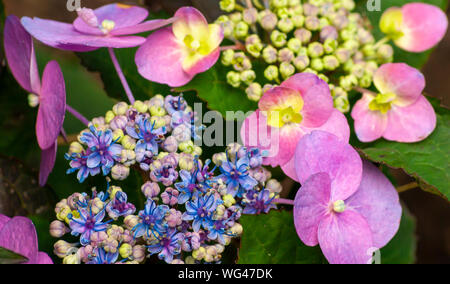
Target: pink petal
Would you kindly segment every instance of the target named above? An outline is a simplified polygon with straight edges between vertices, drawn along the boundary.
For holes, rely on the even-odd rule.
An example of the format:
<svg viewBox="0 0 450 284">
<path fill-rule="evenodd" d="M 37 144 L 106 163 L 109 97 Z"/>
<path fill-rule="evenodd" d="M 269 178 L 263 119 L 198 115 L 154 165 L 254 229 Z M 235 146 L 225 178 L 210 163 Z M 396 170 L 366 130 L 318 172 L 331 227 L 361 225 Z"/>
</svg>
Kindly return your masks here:
<svg viewBox="0 0 450 284">
<path fill-rule="evenodd" d="M 313 128 L 308 128 L 302 127 L 303 131 L 308 134 L 315 130 L 319 130 L 328 132 L 333 134 L 337 136 L 341 141 L 348 142 L 350 137 L 350 128 L 347 121 L 346 117 L 338 110 L 334 110 L 329 120 L 325 124 L 320 127 L 315 129 Z M 284 173 L 291 178 L 296 181 L 298 181 L 297 175 L 295 169 L 295 154 L 289 162 L 281 166 Z"/>
<path fill-rule="evenodd" d="M 297 233 L 302 242 L 309 246 L 315 246 L 319 243 L 318 238 L 318 228 L 321 221 L 326 218 L 326 216 L 330 214 L 328 206 L 330 202 L 331 186 L 331 181 L 329 175 L 325 173 L 318 173 L 308 178 L 297 192 L 294 203 L 294 222 Z"/>
<path fill-rule="evenodd" d="M 354 105 L 351 115 L 354 120 L 354 126 L 356 134 L 359 140 L 363 142 L 371 142 L 376 140 L 382 137 L 387 127 L 388 119 L 387 114 L 383 114 L 378 111 L 371 111 L 369 108 L 369 104 L 373 98 L 370 94 L 364 94 L 362 98 Z"/>
<path fill-rule="evenodd" d="M 27 257 L 29 261 L 26 263 L 35 263 L 37 258 L 38 252 L 38 243 L 36 231 L 34 226 L 31 220 L 27 218 L 23 217 L 14 217 L 7 223 L 3 227 L 0 232 L 0 247 L 5 248 L 23 256 Z"/>
<path fill-rule="evenodd" d="M 302 126 L 311 128 L 318 127 L 325 123 L 329 118 L 333 111 L 333 100 L 331 96 L 328 84 L 315 75 L 310 73 L 303 73 L 299 74 L 296 74 L 292 76 L 287 80 L 281 84 L 281 87 L 291 88 L 299 91 L 303 98 L 304 102 L 304 106 L 301 113 L 303 116 Z"/>
<path fill-rule="evenodd" d="M 115 25 L 114 30 L 118 29 L 131 27 L 136 25 L 142 22 L 146 19 L 148 15 L 148 11 L 146 9 L 134 6 L 129 6 L 121 4 L 109 4 L 94 10 L 94 13 L 97 17 L 99 26 L 105 20 L 114 21 Z M 79 17 L 74 21 L 73 25 L 76 30 L 82 33 L 96 35 L 103 35 L 102 31 L 98 28 L 91 27 L 87 24 Z"/>
<path fill-rule="evenodd" d="M 345 202 L 348 208 L 360 213 L 367 221 L 372 233 L 373 241 L 373 245 L 379 249 L 383 247 L 394 237 L 398 230 L 400 223 L 402 212 L 402 208 L 399 201 L 399 196 L 396 190 L 389 180 L 385 177 L 383 173 L 379 170 L 370 162 L 364 160 L 363 165 L 363 177 L 358 191 Z"/>
<path fill-rule="evenodd" d="M 65 116 L 66 106 L 66 97 L 64 77 L 60 68 L 56 61 L 50 61 L 47 65 L 44 71 L 42 83 L 42 88 L 40 96 L 40 102 L 36 125 L 36 134 L 40 148 L 45 150 L 51 147 L 55 142 L 61 131 Z"/>
<path fill-rule="evenodd" d="M 208 70 L 215 65 L 215 64 L 218 60 L 220 56 L 220 48 L 215 49 L 213 52 L 206 56 L 201 59 L 191 67 L 187 69 L 183 70 L 187 73 L 193 76 L 198 75 L 196 74 L 202 73 Z"/>
<path fill-rule="evenodd" d="M 128 27 L 126 27 L 115 29 L 110 32 L 110 34 L 116 36 L 141 33 L 158 29 L 170 24 L 174 22 L 175 18 L 169 18 L 171 19 L 151 20 L 147 21 L 143 23 Z"/>
<path fill-rule="evenodd" d="M 291 107 L 295 108 L 296 106 L 292 104 L 298 104 L 300 108 L 303 103 L 302 97 L 298 91 L 294 89 L 285 87 L 274 87 L 264 93 L 260 100 L 258 104 L 260 110 L 265 111 L 269 111 Z"/>
<path fill-rule="evenodd" d="M 174 36 L 170 27 L 153 32 L 148 38 L 146 42 L 139 48 L 136 54 L 135 60 L 139 73 L 148 80 L 174 87 L 182 86 L 189 82 L 194 76 L 183 71 L 182 64 L 185 55 L 183 49 Z"/>
<path fill-rule="evenodd" d="M 295 155 L 295 167 L 299 181 L 303 184 L 310 176 L 321 172 L 328 173 L 331 179 L 331 201 L 341 200 L 345 200 L 353 194 L 358 188 L 361 180 L 362 172 L 362 162 L 360 157 L 356 151 L 346 142 L 341 141 L 337 136 L 323 131 L 313 131 L 312 133 L 303 137 L 298 144 Z"/>
<path fill-rule="evenodd" d="M 407 106 L 413 104 L 421 96 L 426 84 L 424 76 L 420 71 L 404 63 L 389 63 L 381 66 L 376 72 L 374 76 L 374 83 L 378 90 L 383 94 L 392 93 L 396 94 L 397 98 L 395 99 L 394 104 L 402 106 Z"/>
<path fill-rule="evenodd" d="M 37 263 L 35 264 L 53 264 L 53 262 L 51 258 L 45 253 L 43 252 L 39 252 L 38 254 Z"/>
<path fill-rule="evenodd" d="M 183 7 L 178 9 L 174 16 L 177 20 L 173 23 L 173 33 L 177 39 L 184 40 L 185 36 L 189 34 L 207 34 L 209 31 L 208 27 L 208 23 L 206 19 L 200 11 L 192 7 Z"/>
<path fill-rule="evenodd" d="M 440 8 L 433 5 L 422 3 L 410 3 L 403 6 L 402 11 L 403 16 L 402 31 L 405 35 L 395 42 L 400 47 L 411 52 L 422 52 L 431 48 L 441 41 L 445 35 L 448 25 L 448 20 L 445 13 Z"/>
<path fill-rule="evenodd" d="M 24 16 L 21 21 L 26 30 L 34 37 L 45 44 L 59 49 L 82 52 L 92 51 L 102 47 L 121 48 L 125 48 L 139 46 L 145 42 L 145 38 L 136 36 L 130 36 L 122 37 L 89 35 L 78 32 L 74 29 L 73 25 L 49 20 L 45 20 L 37 18 L 32 19 Z"/>
<path fill-rule="evenodd" d="M 0 214 L 0 231 L 1 231 L 3 227 L 10 219 L 10 218 L 2 214 Z"/>
<path fill-rule="evenodd" d="M 372 234 L 369 226 L 363 216 L 356 212 L 349 210 L 347 210 L 342 213 L 333 214 L 323 220 L 320 224 L 318 230 L 318 238 L 320 246 L 324 255 L 331 264 L 367 264 L 372 257 L 371 249 L 372 247 Z"/>
<path fill-rule="evenodd" d="M 407 107 L 394 107 L 389 111 L 387 128 L 383 136 L 385 139 L 393 141 L 408 143 L 418 142 L 423 140 L 429 136 L 434 130 L 436 126 L 436 115 L 433 108 L 427 99 L 423 96 L 421 96 L 416 103 Z"/>
<path fill-rule="evenodd" d="M 20 85 L 26 90 L 31 93 L 39 94 L 40 90 L 40 80 L 36 60 L 32 38 L 22 26 L 19 19 L 16 16 L 12 15 L 5 20 L 4 37 L 4 44 L 6 56 L 9 66 L 14 76 Z"/>
<path fill-rule="evenodd" d="M 52 171 L 55 163 L 57 150 L 57 146 L 56 141 L 51 147 L 45 150 L 42 150 L 41 155 L 41 159 L 39 177 L 39 184 L 42 188 L 46 183 L 49 175 Z"/>
</svg>

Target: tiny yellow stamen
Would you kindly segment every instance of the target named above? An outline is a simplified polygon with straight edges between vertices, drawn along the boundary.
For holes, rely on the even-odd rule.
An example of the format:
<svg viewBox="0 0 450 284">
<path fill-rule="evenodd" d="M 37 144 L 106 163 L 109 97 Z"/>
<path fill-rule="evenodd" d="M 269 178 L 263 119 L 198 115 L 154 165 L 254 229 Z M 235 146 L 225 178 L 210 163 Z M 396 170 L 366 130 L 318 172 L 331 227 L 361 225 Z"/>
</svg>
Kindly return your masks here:
<svg viewBox="0 0 450 284">
<path fill-rule="evenodd" d="M 342 200 L 338 200 L 333 203 L 333 211 L 337 213 L 341 213 L 345 211 L 346 207 L 345 202 Z"/>
<path fill-rule="evenodd" d="M 279 110 L 270 111 L 268 114 L 268 125 L 279 128 L 283 127 L 285 124 L 292 123 L 300 123 L 303 119 L 301 114 L 297 112 L 291 107 L 289 107 Z"/>
<path fill-rule="evenodd" d="M 110 20 L 104 20 L 101 25 L 102 29 L 102 30 L 105 34 L 108 33 L 115 28 L 115 22 Z"/>
<path fill-rule="evenodd" d="M 391 109 L 393 101 L 395 100 L 396 96 L 396 95 L 392 93 L 389 93 L 385 94 L 378 94 L 369 104 L 369 109 L 373 111 L 379 111 L 384 114 L 385 114 Z"/>
</svg>

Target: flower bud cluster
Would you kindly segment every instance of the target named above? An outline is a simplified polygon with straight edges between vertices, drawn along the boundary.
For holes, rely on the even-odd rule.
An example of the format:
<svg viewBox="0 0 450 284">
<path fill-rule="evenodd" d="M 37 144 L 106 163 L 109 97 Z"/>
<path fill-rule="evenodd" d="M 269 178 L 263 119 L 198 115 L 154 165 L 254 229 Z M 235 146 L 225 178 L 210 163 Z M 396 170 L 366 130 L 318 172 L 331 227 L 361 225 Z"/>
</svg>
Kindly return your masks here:
<svg viewBox="0 0 450 284">
<path fill-rule="evenodd" d="M 235 42 L 242 50 L 226 49 L 222 55 L 222 64 L 231 68 L 226 77 L 228 84 L 236 88 L 245 88 L 249 100 L 259 101 L 266 86 L 280 83 L 296 73 L 305 72 L 314 73 L 329 84 L 335 100 L 335 107 L 344 113 L 349 111 L 348 93 L 356 86 L 366 88 L 372 85 L 373 75 L 378 66 L 393 60 L 393 50 L 391 45 L 376 42 L 369 30 L 367 22 L 360 14 L 353 12 L 355 5 L 353 0 L 338 1 L 328 0 L 291 1 L 285 0 L 271 0 L 268 7 L 260 5 L 259 1 L 245 1 L 251 7 L 242 7 L 234 1 L 221 1 L 221 9 L 229 14 L 220 16 L 216 22 L 222 25 L 226 38 Z M 263 71 L 258 74 L 257 69 Z"/>
</svg>

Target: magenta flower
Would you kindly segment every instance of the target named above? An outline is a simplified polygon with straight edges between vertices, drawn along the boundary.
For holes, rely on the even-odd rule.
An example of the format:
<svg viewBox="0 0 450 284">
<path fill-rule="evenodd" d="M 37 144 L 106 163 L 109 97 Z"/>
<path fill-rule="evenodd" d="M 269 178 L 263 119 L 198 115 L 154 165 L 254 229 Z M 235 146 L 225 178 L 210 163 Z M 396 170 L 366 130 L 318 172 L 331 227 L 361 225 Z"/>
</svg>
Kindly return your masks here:
<svg viewBox="0 0 450 284">
<path fill-rule="evenodd" d="M 34 225 L 30 219 L 23 217 L 15 217 L 11 219 L 4 215 L 0 214 L 0 247 L 4 248 L 27 258 L 29 260 L 25 264 L 54 264 L 46 253 L 38 251 L 38 240 L 36 230 Z"/>
<path fill-rule="evenodd" d="M 408 143 L 421 141 L 430 135 L 436 127 L 436 115 L 432 106 L 422 94 L 425 87 L 425 80 L 423 75 L 417 70 L 403 63 L 384 64 L 378 69 L 374 77 L 374 83 L 380 93 L 378 94 L 366 92 L 353 108 L 352 115 L 355 121 L 355 131 L 360 141 L 365 142 L 370 142 L 382 137 L 388 140 Z"/>
<path fill-rule="evenodd" d="M 301 240 L 308 246 L 315 246 L 319 244 L 327 260 L 333 264 L 345 264 L 368 263 L 371 259 L 373 250 L 384 247 L 391 240 L 398 230 L 402 213 L 398 193 L 388 179 L 373 165 L 366 161 L 362 162 L 358 154 L 350 145 L 340 141 L 338 137 L 324 131 L 315 131 L 300 140 L 295 155 L 296 171 L 302 186 L 297 193 L 294 204 L 294 220 L 297 233 Z"/>
<path fill-rule="evenodd" d="M 39 107 L 36 125 L 36 132 L 38 144 L 42 150 L 39 180 L 41 186 L 45 185 L 48 177 L 53 168 L 56 157 L 57 145 L 56 141 L 58 136 L 62 129 L 65 116 L 66 106 L 66 99 L 65 84 L 62 72 L 57 62 L 53 61 L 49 62 L 45 68 L 41 82 L 35 56 L 33 42 L 31 37 L 25 30 L 16 16 L 12 15 L 6 19 L 4 31 L 4 44 L 6 56 L 9 66 L 14 76 L 18 82 L 25 90 L 38 96 L 39 100 Z"/>
<path fill-rule="evenodd" d="M 421 3 L 409 3 L 400 8 L 396 6 L 385 11 L 380 21 L 380 28 L 398 47 L 411 52 L 422 52 L 431 48 L 441 41 L 445 35 L 448 25 L 448 20 L 445 13 L 438 7 L 429 4 Z"/>
<path fill-rule="evenodd" d="M 212 67 L 217 61 L 220 55 L 220 45 L 223 39 L 223 33 L 221 27 L 216 24 L 212 24 L 208 25 L 207 21 L 200 11 L 191 7 L 183 7 L 178 10 L 175 15 L 175 21 L 172 26 L 157 31 L 151 34 L 137 52 L 135 60 L 140 74 L 145 78 L 151 81 L 175 87 L 184 85 L 193 79 L 195 75 L 206 71 Z"/>
<path fill-rule="evenodd" d="M 94 10 L 84 8 L 77 12 L 79 17 L 71 24 L 37 18 L 23 17 L 21 21 L 26 30 L 34 37 L 45 44 L 60 49 L 81 52 L 92 51 L 102 47 L 115 48 L 126 48 L 139 46 L 145 42 L 145 38 L 131 35 L 156 29 L 171 23 L 173 19 L 165 20 L 157 20 L 145 21 L 148 15 L 148 11 L 143 8 L 121 4 L 109 4 Z"/>
<path fill-rule="evenodd" d="M 294 153 L 299 140 L 305 135 L 316 129 L 328 131 L 340 137 L 343 141 L 348 142 L 350 134 L 349 126 L 344 115 L 333 108 L 333 100 L 327 83 L 320 79 L 315 74 L 303 73 L 294 75 L 279 86 L 273 88 L 265 93 L 259 102 L 259 109 L 246 119 L 241 129 L 241 137 L 245 146 L 249 148 L 259 148 L 264 156 L 263 163 L 272 167 L 281 166 L 284 172 L 293 179 L 297 180 L 294 168 Z"/>
</svg>

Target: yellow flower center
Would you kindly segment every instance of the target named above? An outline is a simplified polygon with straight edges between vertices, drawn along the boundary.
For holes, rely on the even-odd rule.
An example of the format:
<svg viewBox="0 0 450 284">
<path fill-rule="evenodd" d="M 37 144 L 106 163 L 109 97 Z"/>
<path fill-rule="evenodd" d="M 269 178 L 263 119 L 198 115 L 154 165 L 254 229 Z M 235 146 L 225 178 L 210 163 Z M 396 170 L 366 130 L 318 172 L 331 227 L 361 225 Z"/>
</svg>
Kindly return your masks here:
<svg viewBox="0 0 450 284">
<path fill-rule="evenodd" d="M 101 25 L 101 30 L 102 28 L 103 33 L 107 34 L 108 33 L 115 28 L 115 22 L 111 20 L 104 20 Z"/>
<path fill-rule="evenodd" d="M 345 202 L 342 200 L 338 200 L 333 203 L 333 211 L 337 213 L 341 213 L 345 211 L 346 207 Z"/>
<path fill-rule="evenodd" d="M 394 93 L 387 93 L 385 94 L 378 94 L 369 104 L 369 109 L 373 111 L 380 111 L 381 113 L 385 114 L 391 109 L 393 101 L 395 100 L 396 96 Z"/>
<path fill-rule="evenodd" d="M 382 16 L 380 20 L 380 27 L 381 31 L 387 35 L 390 39 L 396 40 L 402 37 L 404 34 L 401 30 L 402 25 L 403 21 L 403 17 L 402 10 L 399 8 L 391 8 L 386 11 Z"/>
<path fill-rule="evenodd" d="M 300 123 L 303 119 L 302 115 L 298 112 L 297 112 L 291 107 L 287 107 L 287 108 L 270 111 L 268 114 L 268 125 L 279 128 L 283 127 L 285 124 L 294 123 Z"/>
</svg>

